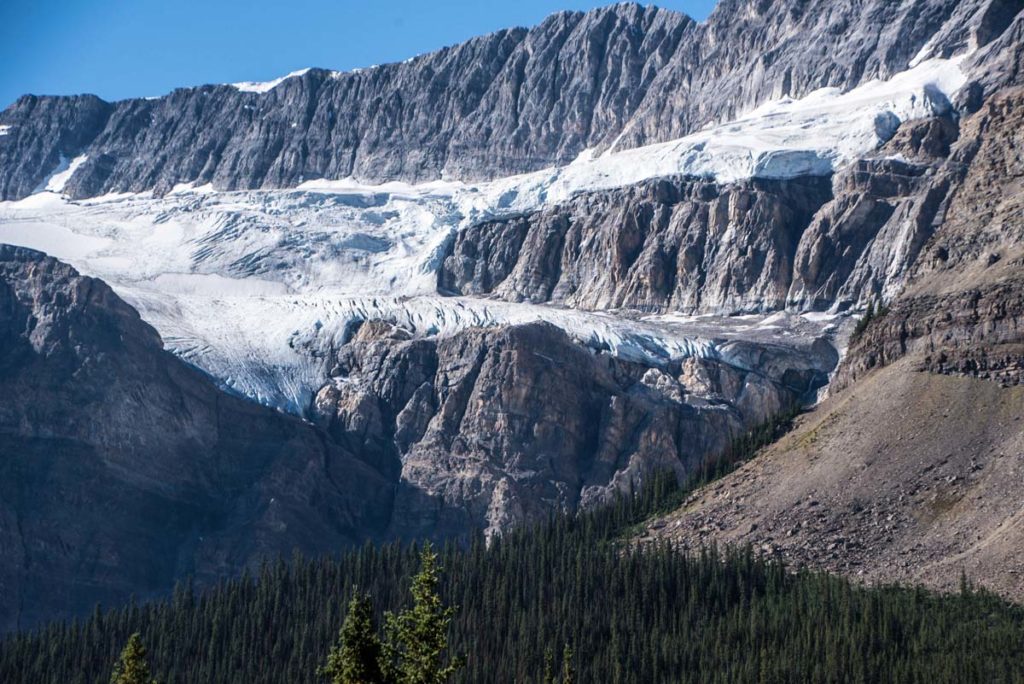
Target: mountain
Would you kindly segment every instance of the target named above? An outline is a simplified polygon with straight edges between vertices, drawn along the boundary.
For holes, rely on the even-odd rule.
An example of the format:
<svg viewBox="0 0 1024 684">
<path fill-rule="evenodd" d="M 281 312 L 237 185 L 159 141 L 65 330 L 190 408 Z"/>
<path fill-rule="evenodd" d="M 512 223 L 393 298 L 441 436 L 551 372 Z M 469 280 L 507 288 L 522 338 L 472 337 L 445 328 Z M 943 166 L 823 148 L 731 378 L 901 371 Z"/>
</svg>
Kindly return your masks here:
<svg viewBox="0 0 1024 684">
<path fill-rule="evenodd" d="M 721 3 L 701 25 L 679 13 L 627 3 L 593 11 L 557 13 L 534 28 L 501 31 L 401 63 L 344 74 L 314 68 L 276 83 L 209 86 L 178 90 L 165 97 L 108 103 L 93 97 L 23 97 L 0 115 L 6 134 L 0 145 L 0 199 L 20 199 L 32 193 L 63 161 L 85 156 L 64 190 L 75 199 L 115 192 L 169 191 L 180 183 L 210 184 L 223 190 L 292 187 L 308 179 L 356 177 L 368 181 L 494 178 L 568 163 L 585 150 L 634 147 L 678 138 L 714 123 L 731 120 L 769 100 L 801 97 L 821 87 L 849 88 L 904 71 L 918 55 L 948 57 L 973 40 L 981 46 L 1000 34 L 1015 14 L 1011 0 L 915 0 L 908 2 L 766 2 L 762 0 L 731 0 Z"/>
<path fill-rule="evenodd" d="M 1024 247 L 1021 216 L 1022 141 L 1021 21 L 1019 17 L 1001 45 L 980 60 L 991 65 L 988 77 L 1000 79 L 1001 88 L 957 121 L 957 137 L 928 163 L 927 181 L 917 190 L 918 202 L 939 202 L 904 287 L 852 342 L 829 390 L 834 395 L 808 415 L 791 434 L 718 484 L 697 495 L 680 510 L 650 525 L 647 537 L 673 539 L 686 546 L 704 543 L 751 543 L 800 563 L 843 572 L 876 582 L 913 582 L 951 590 L 960 572 L 1018 602 L 1024 595 L 1024 582 L 1020 575 L 1020 468 L 1024 453 L 1024 336 Z"/>
<path fill-rule="evenodd" d="M 4 245 L 0 249 L 0 330 L 2 406 L 0 413 L 0 452 L 3 456 L 0 538 L 5 551 L 0 569 L 0 627 L 33 624 L 42 618 L 85 613 L 98 602 L 119 603 L 133 593 L 141 597 L 166 592 L 176 579 L 190 574 L 205 582 L 276 553 L 290 553 L 293 548 L 312 551 L 361 543 L 386 524 L 391 488 L 379 473 L 299 420 L 222 392 L 205 376 L 164 350 L 158 334 L 101 281 L 79 275 L 74 269 L 40 253 Z"/>
<path fill-rule="evenodd" d="M 919 578 L 942 587 L 966 565 L 987 585 L 1014 596 L 1015 537 L 998 532 L 1020 513 L 1010 482 L 1020 428 L 1009 422 L 1024 367 L 1021 336 L 1020 106 L 1024 3 L 1007 0 L 860 2 L 724 0 L 706 22 L 633 4 L 552 16 L 536 28 L 501 31 L 406 62 L 344 74 L 314 69 L 270 82 L 184 88 L 162 98 L 106 103 L 94 97 L 22 97 L 0 117 L 0 240 L 50 253 L 4 247 L 2 435 L 10 553 L 0 562 L 9 627 L 161 590 L 190 573 L 207 582 L 297 546 L 311 553 L 332 552 L 366 540 L 490 538 L 555 511 L 586 508 L 637 488 L 662 469 L 683 479 L 712 461 L 735 455 L 734 442 L 800 407 L 814 409 L 793 433 L 725 481 L 745 494 L 701 513 L 685 508 L 647 531 L 684 542 L 743 539 L 810 563 L 879 580 L 908 579 L 902 560 L 921 566 Z M 935 535 L 983 520 L 999 550 L 983 554 L 965 541 L 916 546 L 845 512 L 857 507 L 907 523 L 901 533 Z M 906 496 L 946 445 L 961 450 L 937 470 L 961 484 L 936 507 Z M 1003 485 L 968 491 L 979 448 L 1011 453 L 991 468 Z M 940 415 L 931 395 L 947 393 L 961 410 Z M 827 515 L 793 502 L 805 491 Z"/>
<path fill-rule="evenodd" d="M 823 383 L 836 358 L 823 355 L 824 370 L 801 366 L 804 356 L 780 351 L 751 373 L 714 360 L 691 360 L 673 372 L 702 380 L 687 389 L 668 372 L 591 353 L 550 323 L 470 330 L 446 339 L 415 339 L 389 322 L 367 321 L 339 351 L 335 374 L 315 397 L 317 426 L 222 391 L 206 376 L 163 349 L 159 335 L 104 283 L 36 251 L 0 246 L 0 346 L 2 350 L 0 436 L 4 563 L 0 564 L 4 601 L 0 606 L 4 627 L 31 625 L 45 617 L 82 614 L 98 602 L 113 603 L 163 593 L 188 576 L 203 584 L 278 554 L 331 552 L 373 539 L 471 537 L 485 526 L 490 534 L 559 509 L 609 499 L 641 473 L 670 467 L 685 472 L 708 454 L 727 450 L 731 436 L 760 423 Z"/>
</svg>

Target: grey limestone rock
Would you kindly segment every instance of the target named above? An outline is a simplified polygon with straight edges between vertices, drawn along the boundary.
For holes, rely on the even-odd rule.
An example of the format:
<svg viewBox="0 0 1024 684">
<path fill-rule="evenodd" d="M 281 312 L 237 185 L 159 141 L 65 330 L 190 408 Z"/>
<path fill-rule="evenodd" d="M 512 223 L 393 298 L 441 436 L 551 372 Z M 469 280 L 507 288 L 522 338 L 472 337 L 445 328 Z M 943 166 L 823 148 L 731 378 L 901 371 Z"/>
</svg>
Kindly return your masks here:
<svg viewBox="0 0 1024 684">
<path fill-rule="evenodd" d="M 490 294 L 514 301 L 555 302 L 586 309 L 625 309 L 695 313 L 734 313 L 778 310 L 786 304 L 798 243 L 818 209 L 832 197 L 829 178 L 810 177 L 790 181 L 755 179 L 728 185 L 692 178 L 658 180 L 624 188 L 584 194 L 566 203 L 525 216 L 477 224 L 459 232 L 439 273 L 439 290 L 468 294 Z"/>
<path fill-rule="evenodd" d="M 682 475 L 728 449 L 732 439 L 798 402 L 826 380 L 836 358 L 761 347 L 748 351 L 744 368 L 696 356 L 656 368 L 622 361 L 574 343 L 562 330 L 546 323 L 468 330 L 443 338 L 410 339 L 386 322 L 370 322 L 341 350 L 333 378 L 321 389 L 314 402 L 315 419 L 339 442 L 400 475 L 390 532 L 394 536 L 465 536 L 480 528 L 493 535 L 522 522 L 540 519 L 554 509 L 573 509 L 603 501 L 640 483 L 651 473 L 668 470 Z"/>
<path fill-rule="evenodd" d="M 9 127 L 0 140 L 0 199 L 18 199 L 32 192 L 65 158 L 88 157 L 64 189 L 74 199 L 115 191 L 168 191 L 179 183 L 211 183 L 218 189 L 290 187 L 310 179 L 354 176 L 366 180 L 484 179 L 571 162 L 582 150 L 635 146 L 672 139 L 784 95 L 798 97 L 823 86 L 847 88 L 904 70 L 926 45 L 935 56 L 947 56 L 996 39 L 1020 3 L 1009 0 L 929 0 L 846 2 L 831 0 L 726 0 L 700 25 L 679 12 L 623 3 L 587 12 L 559 12 L 533 28 L 500 31 L 400 63 L 340 74 L 317 68 L 285 80 L 266 93 L 242 92 L 229 85 L 179 89 L 164 97 L 106 103 L 91 97 L 23 97 L 0 114 L 0 124 Z"/>
<path fill-rule="evenodd" d="M 79 275 L 73 268 L 37 252 L 0 244 L 0 549 L 0 631 L 37 624 L 43 620 L 86 613 L 98 602 L 113 606 L 135 595 L 141 599 L 168 592 L 176 580 L 192 575 L 202 584 L 296 548 L 316 554 L 352 545 L 382 533 L 388 522 L 391 490 L 383 475 L 300 420 L 221 392 L 210 379 L 164 350 L 159 335 L 101 281 Z"/>
</svg>

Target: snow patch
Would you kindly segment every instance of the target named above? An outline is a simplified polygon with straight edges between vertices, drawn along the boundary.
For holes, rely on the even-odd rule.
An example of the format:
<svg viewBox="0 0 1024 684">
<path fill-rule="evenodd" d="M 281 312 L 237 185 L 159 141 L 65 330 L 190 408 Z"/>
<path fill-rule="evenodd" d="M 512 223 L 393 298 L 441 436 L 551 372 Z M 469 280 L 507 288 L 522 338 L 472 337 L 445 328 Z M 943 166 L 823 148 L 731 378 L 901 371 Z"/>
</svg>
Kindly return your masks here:
<svg viewBox="0 0 1024 684">
<path fill-rule="evenodd" d="M 289 78 L 299 77 L 310 71 L 310 68 L 304 68 L 290 73 L 274 80 L 263 82 L 241 82 L 229 84 L 238 90 L 244 92 L 260 93 L 261 94 L 268 92 Z"/>
<path fill-rule="evenodd" d="M 43 182 L 41 190 L 54 193 L 62 193 L 67 183 L 78 169 L 88 159 L 87 155 L 81 155 L 69 161 L 65 157 L 61 157 L 61 159 L 56 170 Z"/>
<path fill-rule="evenodd" d="M 0 125 L 0 136 L 4 136 L 8 135 L 10 131 L 13 127 L 12 125 Z"/>
<path fill-rule="evenodd" d="M 77 233 L 67 226 L 50 223 L 45 220 L 13 223 L 0 222 L 0 243 L 11 244 L 36 249 L 73 264 L 81 263 L 110 245 L 112 240 L 100 236 Z M 37 209 L 56 206 L 52 196 L 43 196 L 44 202 L 35 201 L 25 206 Z"/>
</svg>

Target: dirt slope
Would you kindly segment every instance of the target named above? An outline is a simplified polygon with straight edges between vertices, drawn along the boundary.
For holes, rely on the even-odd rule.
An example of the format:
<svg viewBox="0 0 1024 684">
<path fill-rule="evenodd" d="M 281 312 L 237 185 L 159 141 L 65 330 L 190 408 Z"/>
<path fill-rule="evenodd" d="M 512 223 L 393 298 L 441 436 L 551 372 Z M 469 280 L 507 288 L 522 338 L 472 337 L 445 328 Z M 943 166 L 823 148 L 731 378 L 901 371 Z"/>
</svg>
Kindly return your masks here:
<svg viewBox="0 0 1024 684">
<path fill-rule="evenodd" d="M 851 388 L 831 398 L 800 419 L 794 430 L 732 474 L 697 492 L 681 509 L 648 525 L 643 539 L 670 538 L 689 548 L 704 543 L 753 544 L 764 553 L 777 554 L 796 563 L 836 571 L 871 582 L 909 581 L 943 589 L 957 588 L 962 570 L 974 582 L 1017 600 L 1024 600 L 1024 391 L 1024 387 L 1004 388 L 990 381 L 913 371 L 910 358 L 869 374 Z"/>
</svg>

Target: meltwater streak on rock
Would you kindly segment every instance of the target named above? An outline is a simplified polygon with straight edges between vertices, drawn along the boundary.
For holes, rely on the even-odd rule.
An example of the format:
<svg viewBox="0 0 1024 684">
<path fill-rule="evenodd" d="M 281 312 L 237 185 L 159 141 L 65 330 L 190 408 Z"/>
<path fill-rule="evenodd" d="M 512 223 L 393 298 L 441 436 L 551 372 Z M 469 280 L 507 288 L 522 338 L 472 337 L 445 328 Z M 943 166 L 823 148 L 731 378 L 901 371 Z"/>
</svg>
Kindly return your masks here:
<svg viewBox="0 0 1024 684">
<path fill-rule="evenodd" d="M 343 74 L 314 68 L 258 93 L 228 85 L 181 89 L 161 98 L 107 103 L 93 97 L 23 97 L 0 115 L 6 134 L 0 137 L 0 199 L 20 199 L 34 191 L 63 158 L 88 157 L 65 188 L 75 198 L 125 191 L 166 193 L 179 183 L 213 184 L 218 189 L 293 187 L 311 178 L 419 181 L 443 177 L 469 179 L 494 178 L 568 163 L 585 150 L 630 147 L 675 139 L 714 123 L 731 120 L 765 102 L 787 96 L 798 98 L 824 86 L 845 89 L 904 71 L 922 53 L 945 58 L 999 34 L 991 28 L 993 8 L 1014 4 L 1003 0 L 873 0 L 866 4 L 825 0 L 766 3 L 761 0 L 723 1 L 704 25 L 669 11 L 626 3 L 588 12 L 555 14 L 535 28 L 502 31 L 402 63 Z"/>
</svg>

